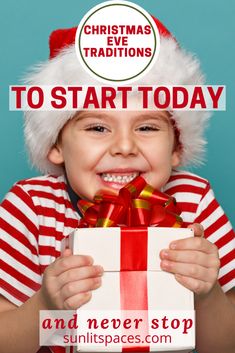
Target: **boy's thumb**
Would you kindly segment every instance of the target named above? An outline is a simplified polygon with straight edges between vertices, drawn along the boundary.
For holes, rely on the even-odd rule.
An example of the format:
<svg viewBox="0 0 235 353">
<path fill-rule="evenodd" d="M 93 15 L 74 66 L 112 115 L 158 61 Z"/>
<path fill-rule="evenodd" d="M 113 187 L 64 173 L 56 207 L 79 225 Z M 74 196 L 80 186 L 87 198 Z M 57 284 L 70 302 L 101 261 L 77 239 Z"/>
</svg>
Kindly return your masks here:
<svg viewBox="0 0 235 353">
<path fill-rule="evenodd" d="M 189 226 L 186 228 L 191 228 L 194 232 L 194 236 L 197 237 L 204 237 L 204 229 L 202 225 L 198 223 L 194 223 L 194 224 L 187 225 Z"/>
<path fill-rule="evenodd" d="M 72 255 L 72 253 L 71 249 L 68 248 L 64 249 L 61 253 L 61 257 L 64 258 L 62 257 L 67 257 L 71 255 Z"/>
</svg>

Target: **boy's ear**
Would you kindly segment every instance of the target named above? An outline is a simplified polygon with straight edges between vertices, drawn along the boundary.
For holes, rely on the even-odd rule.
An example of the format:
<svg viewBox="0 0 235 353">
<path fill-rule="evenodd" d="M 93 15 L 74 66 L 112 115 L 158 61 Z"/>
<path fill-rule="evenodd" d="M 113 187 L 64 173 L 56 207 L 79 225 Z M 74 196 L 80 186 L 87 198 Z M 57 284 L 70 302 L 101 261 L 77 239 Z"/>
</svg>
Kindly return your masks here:
<svg viewBox="0 0 235 353">
<path fill-rule="evenodd" d="M 176 150 L 172 152 L 172 163 L 171 161 L 172 167 L 178 167 L 180 165 L 181 159 L 181 155 L 180 151 Z"/>
<path fill-rule="evenodd" d="M 62 164 L 64 161 L 62 150 L 60 146 L 56 145 L 52 146 L 47 156 L 47 157 L 50 162 L 59 165 L 57 164 Z"/>
</svg>

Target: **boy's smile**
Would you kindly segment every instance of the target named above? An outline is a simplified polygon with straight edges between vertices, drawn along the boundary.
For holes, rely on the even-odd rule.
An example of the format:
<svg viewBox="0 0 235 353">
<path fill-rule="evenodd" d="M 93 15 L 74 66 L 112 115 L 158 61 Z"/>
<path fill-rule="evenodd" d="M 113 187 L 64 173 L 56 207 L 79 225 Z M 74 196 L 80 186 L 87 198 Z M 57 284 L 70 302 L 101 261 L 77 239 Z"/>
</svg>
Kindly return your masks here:
<svg viewBox="0 0 235 353">
<path fill-rule="evenodd" d="M 174 145 L 174 134 L 173 129 L 167 113 L 162 111 L 149 112 L 123 111 L 84 111 L 79 113 L 65 125 L 61 132 L 57 143 L 51 150 L 48 155 L 49 160 L 56 164 L 64 163 L 68 179 L 74 191 L 81 197 L 91 200 L 100 189 L 105 189 L 109 191 L 116 192 L 126 184 L 139 175 L 145 178 L 145 180 L 155 188 L 159 189 L 166 183 L 170 176 L 172 168 L 177 166 L 180 161 L 179 153 Z"/>
<path fill-rule="evenodd" d="M 116 168 L 118 169 L 109 170 L 100 174 L 100 176 L 103 181 L 104 185 L 116 189 L 120 189 L 120 185 L 122 188 L 125 184 L 130 182 L 134 179 L 139 175 L 140 175 L 140 172 L 134 171 L 130 169 L 124 169 Z"/>
</svg>

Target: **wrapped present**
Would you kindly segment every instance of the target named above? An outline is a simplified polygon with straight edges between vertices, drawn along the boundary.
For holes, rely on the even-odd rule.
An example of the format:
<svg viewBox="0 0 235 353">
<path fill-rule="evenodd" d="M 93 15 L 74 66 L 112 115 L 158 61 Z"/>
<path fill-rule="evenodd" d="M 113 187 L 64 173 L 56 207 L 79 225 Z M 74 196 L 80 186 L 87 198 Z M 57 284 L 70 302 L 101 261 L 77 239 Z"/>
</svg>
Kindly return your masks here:
<svg viewBox="0 0 235 353">
<path fill-rule="evenodd" d="M 102 280 L 102 286 L 92 292 L 92 299 L 78 310 L 79 325 L 78 336 L 86 336 L 85 340 L 77 342 L 77 351 L 86 352 L 104 351 L 161 352 L 188 352 L 194 348 L 195 344 L 194 319 L 194 300 L 193 293 L 178 283 L 172 274 L 161 271 L 159 253 L 163 249 L 168 248 L 171 241 L 193 236 L 192 229 L 178 228 L 183 224 L 174 198 L 154 190 L 142 178 L 138 178 L 121 189 L 118 196 L 99 193 L 96 197 L 94 203 L 80 201 L 79 206 L 84 215 L 81 223 L 81 227 L 72 234 L 69 239 L 69 245 L 74 254 L 81 254 L 93 256 L 95 264 L 103 265 L 104 273 Z M 101 337 L 107 336 L 111 337 L 111 342 L 98 342 L 94 340 L 94 335 Z M 135 342 L 123 341 L 120 337 L 135 337 L 139 335 L 142 341 Z M 138 327 L 131 325 L 138 321 L 142 324 Z M 102 327 L 104 321 L 108 326 Z M 119 325 L 113 326 L 116 321 Z"/>
</svg>

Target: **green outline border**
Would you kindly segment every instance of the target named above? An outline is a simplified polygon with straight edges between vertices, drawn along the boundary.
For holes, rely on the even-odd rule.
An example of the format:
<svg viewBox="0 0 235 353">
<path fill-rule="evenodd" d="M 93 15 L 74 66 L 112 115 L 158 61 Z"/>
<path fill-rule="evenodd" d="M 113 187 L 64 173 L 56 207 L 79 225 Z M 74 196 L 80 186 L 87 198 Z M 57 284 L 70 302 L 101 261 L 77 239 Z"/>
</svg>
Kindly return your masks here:
<svg viewBox="0 0 235 353">
<path fill-rule="evenodd" d="M 79 50 L 81 59 L 82 59 L 84 63 L 90 71 L 98 77 L 99 77 L 107 81 L 116 82 L 124 82 L 132 79 L 139 76 L 142 73 L 146 70 L 151 63 L 155 55 L 157 43 L 156 34 L 151 22 L 149 20 L 146 16 L 145 14 L 144 14 L 139 10 L 134 7 L 127 4 L 115 3 L 117 4 L 109 4 L 99 8 L 100 9 L 95 10 L 92 14 L 91 13 L 84 23 L 79 34 L 78 43 Z M 82 54 L 82 50 L 80 44 L 81 38 L 81 34 L 86 23 L 89 19 L 94 14 L 98 11 L 106 7 L 115 6 L 121 6 L 119 5 L 129 7 L 137 11 L 143 15 L 146 19 L 150 25 L 153 31 L 154 37 L 155 45 L 152 57 L 150 61 L 145 67 L 144 69 L 137 74 L 128 78 L 120 80 L 114 79 L 109 79 L 97 74 L 94 70 L 91 69 L 84 59 Z"/>
</svg>

